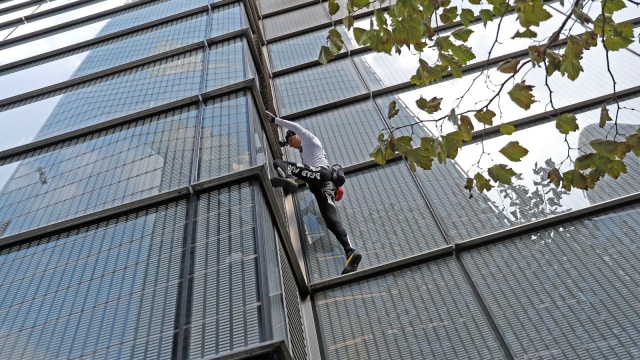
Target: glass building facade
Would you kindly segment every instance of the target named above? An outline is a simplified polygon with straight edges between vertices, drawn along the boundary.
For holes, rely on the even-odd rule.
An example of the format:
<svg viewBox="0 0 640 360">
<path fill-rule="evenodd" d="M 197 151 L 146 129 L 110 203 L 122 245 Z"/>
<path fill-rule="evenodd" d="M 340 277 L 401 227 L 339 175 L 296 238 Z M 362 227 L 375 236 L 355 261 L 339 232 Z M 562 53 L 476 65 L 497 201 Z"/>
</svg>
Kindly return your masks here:
<svg viewBox="0 0 640 360">
<path fill-rule="evenodd" d="M 568 148 L 549 116 L 547 85 L 554 88 L 553 106 L 576 114 L 581 129 L 565 138 L 571 149 L 587 148 L 591 139 L 634 132 L 640 125 L 640 76 L 633 66 L 640 58 L 640 43 L 608 55 L 612 73 L 602 71 L 605 50 L 597 47 L 583 54 L 584 73 L 575 83 L 551 79 L 534 87 L 537 101 L 527 113 L 504 101 L 501 122 L 514 124 L 519 130 L 510 137 L 533 151 L 514 169 L 523 174 L 514 184 L 470 197 L 462 184 L 482 151 L 497 151 L 504 143 L 504 135 L 489 131 L 483 144 L 468 143 L 455 160 L 413 173 L 401 157 L 379 167 L 369 158 L 380 132 L 401 128 L 396 134 L 426 136 L 451 129 L 432 127 L 414 99 L 471 87 L 460 107 L 469 107 L 487 96 L 472 83 L 477 74 L 500 80 L 496 65 L 505 58 L 526 55 L 528 42 L 506 36 L 493 47 L 481 34 L 496 30 L 498 23 L 479 24 L 469 40 L 480 60 L 464 69 L 467 76 L 416 89 L 408 82 L 417 61 L 411 54 L 387 56 L 361 48 L 339 24 L 346 49 L 327 65 L 317 64 L 317 54 L 334 22 L 324 1 L 314 0 L 13 0 L 0 3 L 0 359 L 640 359 L 640 194 L 640 161 L 635 156 L 624 159 L 629 172 L 616 180 L 603 180 L 595 190 L 566 192 L 543 183 L 547 169 L 559 165 Z M 342 277 L 343 250 L 324 222 L 312 194 L 304 188 L 289 196 L 270 186 L 273 159 L 300 160 L 298 152 L 277 145 L 281 133 L 266 119 L 264 108 L 305 126 L 321 138 L 331 162 L 343 165 L 347 172 L 346 195 L 337 208 L 353 243 L 364 256 L 359 271 Z M 614 128 L 597 126 L 601 103 L 612 96 L 612 74 L 623 121 Z M 640 26 L 635 8 L 622 11 L 619 19 Z M 396 100 L 400 113 L 390 121 L 384 115 L 389 101 Z M 571 5 L 553 2 L 550 10 L 562 15 Z M 577 23 L 570 31 L 578 34 L 586 29 Z M 369 13 L 355 19 L 369 24 Z"/>
</svg>

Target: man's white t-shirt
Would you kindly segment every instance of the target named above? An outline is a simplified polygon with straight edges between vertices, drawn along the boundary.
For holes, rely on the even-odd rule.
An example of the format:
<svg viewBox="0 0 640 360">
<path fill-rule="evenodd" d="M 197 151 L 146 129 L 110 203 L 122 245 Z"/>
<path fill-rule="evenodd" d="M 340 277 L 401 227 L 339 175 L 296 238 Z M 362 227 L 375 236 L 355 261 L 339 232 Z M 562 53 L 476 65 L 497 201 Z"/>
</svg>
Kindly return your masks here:
<svg viewBox="0 0 640 360">
<path fill-rule="evenodd" d="M 293 131 L 300 137 L 302 150 L 301 152 L 301 156 L 303 164 L 312 167 L 321 167 L 330 168 L 330 165 L 320 140 L 312 133 L 298 124 L 281 118 L 276 117 L 274 120 L 276 124 Z"/>
</svg>

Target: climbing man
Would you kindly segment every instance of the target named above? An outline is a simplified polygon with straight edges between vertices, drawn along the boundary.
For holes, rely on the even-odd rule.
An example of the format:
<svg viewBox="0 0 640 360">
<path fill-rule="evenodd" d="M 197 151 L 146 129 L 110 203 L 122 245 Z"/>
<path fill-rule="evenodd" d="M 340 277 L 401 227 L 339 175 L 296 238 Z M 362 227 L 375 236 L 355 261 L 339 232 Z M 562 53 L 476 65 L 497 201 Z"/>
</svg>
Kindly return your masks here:
<svg viewBox="0 0 640 360">
<path fill-rule="evenodd" d="M 309 131 L 298 124 L 275 116 L 267 112 L 273 122 L 287 129 L 284 141 L 279 144 L 283 146 L 290 146 L 301 152 L 302 164 L 298 164 L 294 162 L 279 160 L 274 160 L 274 166 L 280 177 L 271 178 L 272 187 L 282 187 L 285 194 L 293 193 L 298 187 L 295 177 L 305 182 L 317 201 L 321 214 L 329 229 L 336 237 L 345 252 L 346 262 L 342 274 L 345 274 L 356 271 L 363 256 L 351 245 L 347 233 L 338 216 L 336 205 L 336 190 L 340 191 L 345 179 L 341 168 L 336 169 L 330 165 L 323 147 L 319 139 Z"/>
</svg>

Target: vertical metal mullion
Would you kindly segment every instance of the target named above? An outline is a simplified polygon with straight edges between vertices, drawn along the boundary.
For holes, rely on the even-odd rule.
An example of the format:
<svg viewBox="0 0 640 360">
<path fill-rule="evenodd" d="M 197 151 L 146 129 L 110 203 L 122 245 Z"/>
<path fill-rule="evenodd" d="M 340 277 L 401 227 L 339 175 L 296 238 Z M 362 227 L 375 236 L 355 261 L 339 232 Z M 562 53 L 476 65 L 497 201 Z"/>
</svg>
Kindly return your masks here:
<svg viewBox="0 0 640 360">
<path fill-rule="evenodd" d="M 197 182 L 203 121 L 205 108 L 202 94 L 206 87 L 209 47 L 206 39 L 209 32 L 212 15 L 212 10 L 210 4 L 203 43 L 202 68 L 200 82 L 197 121 L 195 125 L 190 176 L 188 186 L 190 193 L 187 203 L 186 225 L 184 230 L 180 280 L 178 286 L 178 300 L 176 305 L 175 330 L 172 347 L 172 359 L 189 359 L 189 347 L 191 335 L 192 310 L 193 292 L 193 280 L 196 239 L 199 198 L 193 191 L 192 184 Z"/>
<path fill-rule="evenodd" d="M 273 340 L 273 323 L 271 320 L 271 306 L 269 292 L 268 271 L 265 241 L 265 233 L 263 227 L 257 224 L 262 224 L 271 223 L 270 219 L 267 219 L 263 207 L 254 206 L 254 213 L 255 229 L 254 240 L 256 244 L 257 258 L 257 263 L 258 297 L 261 305 L 260 310 L 260 322 L 259 326 L 260 340 L 262 342 Z M 252 201 L 256 206 L 258 203 L 257 198 L 261 193 L 261 186 L 256 182 L 252 180 Z"/>
</svg>

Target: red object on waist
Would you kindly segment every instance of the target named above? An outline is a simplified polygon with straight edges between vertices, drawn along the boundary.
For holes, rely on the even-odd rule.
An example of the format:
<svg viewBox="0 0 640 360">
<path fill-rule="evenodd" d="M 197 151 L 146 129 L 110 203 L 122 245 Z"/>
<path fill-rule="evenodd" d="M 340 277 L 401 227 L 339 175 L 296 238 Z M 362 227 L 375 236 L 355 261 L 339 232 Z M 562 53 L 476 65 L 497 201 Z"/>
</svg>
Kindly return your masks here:
<svg viewBox="0 0 640 360">
<path fill-rule="evenodd" d="M 344 194 L 344 190 L 343 187 L 337 187 L 336 190 L 335 195 L 335 199 L 336 201 L 340 201 L 342 198 Z"/>
</svg>

